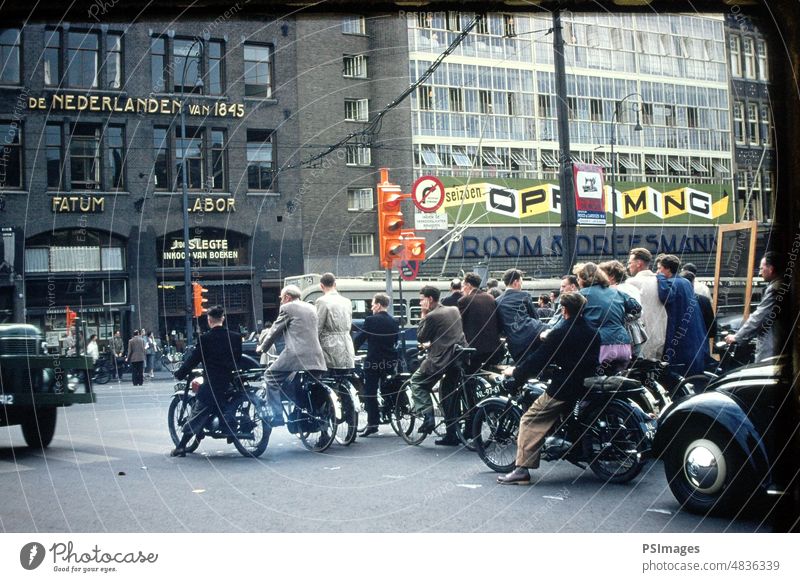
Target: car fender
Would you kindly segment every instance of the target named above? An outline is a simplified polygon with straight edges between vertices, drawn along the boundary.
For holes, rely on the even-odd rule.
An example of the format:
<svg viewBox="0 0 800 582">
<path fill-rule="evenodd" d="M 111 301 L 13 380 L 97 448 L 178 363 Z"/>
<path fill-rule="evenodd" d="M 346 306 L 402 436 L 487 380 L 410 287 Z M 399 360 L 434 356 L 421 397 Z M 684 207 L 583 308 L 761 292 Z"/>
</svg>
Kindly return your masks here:
<svg viewBox="0 0 800 582">
<path fill-rule="evenodd" d="M 697 395 L 679 402 L 670 407 L 658 422 L 654 444 L 654 453 L 658 456 L 662 455 L 683 426 L 713 426 L 720 427 L 733 437 L 733 440 L 744 454 L 749 465 L 761 476 L 769 473 L 769 462 L 765 447 L 760 435 L 750 420 L 738 404 L 728 396 L 719 392 L 712 391 Z"/>
</svg>

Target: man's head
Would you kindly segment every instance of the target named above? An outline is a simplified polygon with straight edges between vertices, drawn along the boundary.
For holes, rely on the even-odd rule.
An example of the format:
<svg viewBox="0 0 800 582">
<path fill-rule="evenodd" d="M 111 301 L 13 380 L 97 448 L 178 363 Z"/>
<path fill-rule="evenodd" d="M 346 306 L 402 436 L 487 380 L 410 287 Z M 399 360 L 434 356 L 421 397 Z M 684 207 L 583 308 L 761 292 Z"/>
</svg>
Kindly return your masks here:
<svg viewBox="0 0 800 582">
<path fill-rule="evenodd" d="M 685 269 L 685 266 L 684 269 L 680 272 L 679 276 L 689 281 L 690 283 L 694 284 L 695 278 L 695 273 L 689 270 Z"/>
<path fill-rule="evenodd" d="M 481 277 L 475 273 L 471 272 L 464 275 L 463 286 L 463 290 L 465 294 L 470 294 L 474 291 L 480 288 L 481 281 Z"/>
<path fill-rule="evenodd" d="M 558 298 L 560 294 L 560 291 L 551 291 L 549 294 L 549 296 L 551 300 L 551 302 L 555 302 Z"/>
<path fill-rule="evenodd" d="M 389 306 L 390 302 L 389 296 L 385 293 L 378 292 L 374 295 L 372 301 L 371 309 L 374 314 L 379 312 L 386 311 Z"/>
<path fill-rule="evenodd" d="M 509 287 L 517 289 L 521 288 L 523 276 L 523 272 L 518 269 L 511 268 L 505 271 L 502 278 L 504 283 L 507 288 Z"/>
<path fill-rule="evenodd" d="M 564 293 L 573 292 L 578 292 L 578 278 L 574 275 L 566 275 L 561 278 L 560 292 L 559 292 L 562 297 Z"/>
<path fill-rule="evenodd" d="M 295 300 L 300 299 L 301 295 L 301 291 L 298 286 L 292 285 L 288 285 L 281 290 L 280 300 L 281 304 L 288 303 Z"/>
<path fill-rule="evenodd" d="M 489 278 L 487 281 L 486 285 L 487 289 L 498 288 L 499 288 L 499 282 L 498 280 L 493 278 Z"/>
<path fill-rule="evenodd" d="M 216 305 L 207 310 L 207 318 L 209 327 L 214 327 L 223 325 L 224 319 L 225 318 L 224 309 L 221 305 Z"/>
<path fill-rule="evenodd" d="M 426 285 L 421 288 L 419 293 L 420 297 L 421 306 L 423 310 L 430 310 L 438 303 L 440 296 L 440 292 L 438 288 L 430 285 Z"/>
<path fill-rule="evenodd" d="M 320 286 L 323 291 L 329 291 L 335 288 L 336 280 L 334 274 L 329 272 L 322 275 L 320 279 Z"/>
<path fill-rule="evenodd" d="M 692 273 L 696 276 L 698 270 L 695 264 L 693 263 L 685 263 L 682 267 L 683 272 L 684 271 L 688 271 Z"/>
<path fill-rule="evenodd" d="M 781 256 L 777 253 L 773 251 L 767 251 L 762 258 L 760 263 L 759 274 L 766 282 L 770 282 L 781 276 L 783 272 L 783 266 Z"/>
<path fill-rule="evenodd" d="M 585 297 L 578 292 L 568 292 L 560 295 L 560 305 L 564 319 L 570 319 L 579 315 L 587 301 Z"/>
<path fill-rule="evenodd" d="M 681 264 L 680 260 L 677 256 L 668 254 L 661 254 L 656 258 L 657 272 L 664 275 L 665 277 L 670 278 L 674 277 L 680 270 Z"/>
<path fill-rule="evenodd" d="M 119 337 L 121 334 L 120 330 L 116 330 L 115 335 L 115 336 Z"/>
<path fill-rule="evenodd" d="M 133 336 L 139 336 L 140 334 L 140 330 L 138 329 L 134 329 L 133 332 Z"/>
<path fill-rule="evenodd" d="M 625 277 L 625 266 L 619 261 L 613 260 L 611 261 L 606 261 L 599 264 L 599 268 L 607 275 L 612 285 L 618 284 L 624 281 Z"/>
<path fill-rule="evenodd" d="M 538 299 L 538 304 L 542 307 L 546 307 L 550 305 L 550 298 L 549 294 L 541 294 Z"/>
<path fill-rule="evenodd" d="M 628 271 L 633 277 L 639 272 L 649 270 L 652 259 L 652 253 L 648 250 L 642 247 L 631 249 L 629 254 L 628 265 Z"/>
<path fill-rule="evenodd" d="M 93 335 L 90 335 L 89 341 L 92 342 L 96 340 L 97 339 L 97 335 L 95 334 L 91 334 Z"/>
</svg>

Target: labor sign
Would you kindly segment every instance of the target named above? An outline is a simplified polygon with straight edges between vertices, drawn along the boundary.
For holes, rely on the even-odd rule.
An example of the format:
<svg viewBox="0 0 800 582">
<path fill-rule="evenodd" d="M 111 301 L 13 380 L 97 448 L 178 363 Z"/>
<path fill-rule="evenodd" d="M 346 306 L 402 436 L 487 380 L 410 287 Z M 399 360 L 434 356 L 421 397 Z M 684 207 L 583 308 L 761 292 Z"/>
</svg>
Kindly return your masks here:
<svg viewBox="0 0 800 582">
<path fill-rule="evenodd" d="M 444 187 L 442 182 L 436 176 L 422 176 L 415 181 L 412 187 L 412 199 L 415 205 L 420 211 L 428 213 L 436 212 L 441 207 L 444 202 Z"/>
</svg>

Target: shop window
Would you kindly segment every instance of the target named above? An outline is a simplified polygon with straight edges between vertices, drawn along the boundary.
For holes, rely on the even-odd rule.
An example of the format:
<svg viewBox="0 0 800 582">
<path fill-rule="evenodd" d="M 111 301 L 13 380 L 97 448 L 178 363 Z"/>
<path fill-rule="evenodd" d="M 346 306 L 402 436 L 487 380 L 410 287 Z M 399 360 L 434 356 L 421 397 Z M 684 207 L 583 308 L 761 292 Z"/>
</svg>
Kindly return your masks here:
<svg viewBox="0 0 800 582">
<path fill-rule="evenodd" d="M 267 98 L 272 98 L 273 77 L 272 72 L 272 47 L 269 45 L 257 45 L 249 43 L 245 43 L 244 47 L 245 83 L 245 95 L 250 97 Z"/>
<path fill-rule="evenodd" d="M 275 174 L 275 159 L 273 149 L 273 134 L 271 130 L 263 130 L 247 129 L 247 160 L 248 190 L 254 190 L 269 191 L 273 189 L 273 182 Z"/>
</svg>

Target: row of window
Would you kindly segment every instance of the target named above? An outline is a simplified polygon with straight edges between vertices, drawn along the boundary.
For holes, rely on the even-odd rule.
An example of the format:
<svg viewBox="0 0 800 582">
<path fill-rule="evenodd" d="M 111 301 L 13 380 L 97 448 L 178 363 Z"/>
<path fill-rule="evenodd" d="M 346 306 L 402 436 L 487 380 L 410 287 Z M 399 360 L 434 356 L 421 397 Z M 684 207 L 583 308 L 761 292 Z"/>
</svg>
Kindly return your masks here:
<svg viewBox="0 0 800 582">
<path fill-rule="evenodd" d="M 733 110 L 733 123 L 735 140 L 737 145 L 768 146 L 772 145 L 772 135 L 773 129 L 771 112 L 769 104 L 747 103 L 735 100 Z"/>
<path fill-rule="evenodd" d="M 767 54 L 767 46 L 765 41 L 748 36 L 742 36 L 731 33 L 729 37 L 730 67 L 732 78 L 743 78 L 751 80 L 768 81 L 769 77 Z"/>
<path fill-rule="evenodd" d="M 44 30 L 44 52 L 40 61 L 46 86 L 88 89 L 104 89 L 119 90 L 123 87 L 125 34 L 119 31 L 78 30 L 64 27 Z M 150 46 L 151 92 L 199 93 L 211 95 L 225 94 L 225 60 L 228 55 L 224 40 L 174 37 L 166 36 L 152 36 Z M 273 46 L 245 41 L 242 45 L 244 65 L 244 90 L 246 96 L 257 98 L 271 98 L 273 85 Z M 21 80 L 21 28 L 0 29 L 0 84 L 19 84 Z"/>
<path fill-rule="evenodd" d="M 761 223 L 774 221 L 775 205 L 773 187 L 775 177 L 773 172 L 765 170 L 760 172 L 744 170 L 736 171 L 735 179 L 736 197 L 736 220 L 755 220 Z"/>
</svg>

